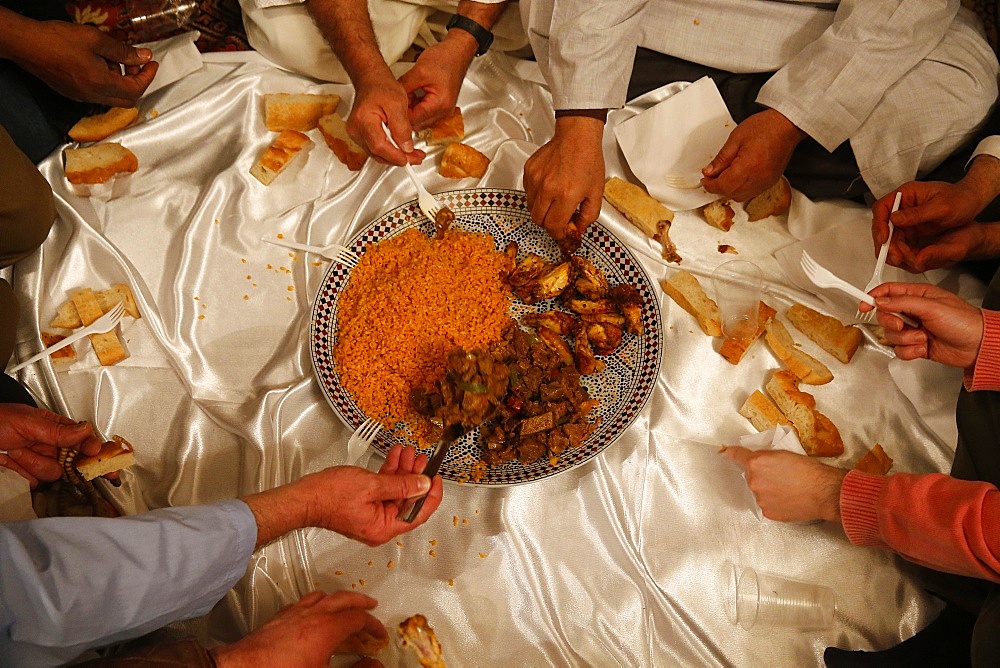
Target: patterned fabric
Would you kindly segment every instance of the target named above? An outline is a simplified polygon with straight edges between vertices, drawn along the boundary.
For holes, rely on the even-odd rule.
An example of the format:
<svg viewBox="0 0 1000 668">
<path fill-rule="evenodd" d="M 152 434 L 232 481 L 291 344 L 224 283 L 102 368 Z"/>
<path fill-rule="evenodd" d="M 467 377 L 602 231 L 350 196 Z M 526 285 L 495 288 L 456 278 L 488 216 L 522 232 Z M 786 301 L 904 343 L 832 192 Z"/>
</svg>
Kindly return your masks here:
<svg viewBox="0 0 1000 668">
<path fill-rule="evenodd" d="M 199 0 L 199 11 L 191 23 L 181 29 L 166 29 L 154 38 L 161 39 L 186 30 L 197 29 L 202 33 L 196 44 L 200 52 L 249 50 L 238 0 Z M 130 27 L 131 14 L 124 0 L 69 0 L 65 6 L 68 15 L 73 22 L 93 25 L 121 40 L 132 42 L 147 39 Z"/>
</svg>

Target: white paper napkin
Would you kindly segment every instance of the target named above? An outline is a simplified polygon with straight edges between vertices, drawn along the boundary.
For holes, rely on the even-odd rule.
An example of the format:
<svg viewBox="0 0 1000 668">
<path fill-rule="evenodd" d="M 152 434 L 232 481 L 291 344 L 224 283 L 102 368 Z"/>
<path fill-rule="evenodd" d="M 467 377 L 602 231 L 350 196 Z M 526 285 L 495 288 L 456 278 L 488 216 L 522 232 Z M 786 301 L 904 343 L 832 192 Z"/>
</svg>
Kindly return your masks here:
<svg viewBox="0 0 1000 668">
<path fill-rule="evenodd" d="M 665 176 L 695 174 L 711 162 L 736 126 L 713 80 L 705 77 L 646 110 L 616 126 L 615 135 L 631 170 L 643 183 L 651 195 L 674 210 L 690 210 L 716 200 L 718 196 L 707 192 L 703 188 L 685 189 L 672 188 L 665 183 Z"/>
<path fill-rule="evenodd" d="M 153 54 L 152 60 L 156 61 L 159 65 L 156 75 L 143 95 L 145 97 L 201 68 L 203 64 L 202 55 L 194 44 L 200 35 L 200 31 L 190 31 L 160 41 L 136 45 L 137 48 L 149 48 Z"/>
</svg>

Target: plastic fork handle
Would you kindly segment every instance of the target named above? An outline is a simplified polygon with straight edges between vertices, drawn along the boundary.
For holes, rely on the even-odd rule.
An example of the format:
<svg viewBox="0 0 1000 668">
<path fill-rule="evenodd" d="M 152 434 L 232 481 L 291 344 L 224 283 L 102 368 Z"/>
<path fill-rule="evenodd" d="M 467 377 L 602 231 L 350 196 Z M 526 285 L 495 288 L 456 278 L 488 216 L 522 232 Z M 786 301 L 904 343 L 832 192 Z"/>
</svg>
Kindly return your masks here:
<svg viewBox="0 0 1000 668">
<path fill-rule="evenodd" d="M 8 370 L 7 373 L 14 373 L 31 364 L 61 349 L 74 343 L 89 334 L 104 333 L 85 328 L 63 339 L 13 367 Z M 112 327 L 105 331 L 109 331 L 114 328 Z"/>
</svg>

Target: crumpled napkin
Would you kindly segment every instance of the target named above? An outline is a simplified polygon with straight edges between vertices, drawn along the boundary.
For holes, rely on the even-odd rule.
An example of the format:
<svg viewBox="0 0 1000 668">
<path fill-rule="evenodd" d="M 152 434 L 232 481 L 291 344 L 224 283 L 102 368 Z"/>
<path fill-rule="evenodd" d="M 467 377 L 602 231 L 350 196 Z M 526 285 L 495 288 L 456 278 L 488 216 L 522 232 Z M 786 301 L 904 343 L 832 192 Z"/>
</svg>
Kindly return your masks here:
<svg viewBox="0 0 1000 668">
<path fill-rule="evenodd" d="M 738 445 L 754 451 L 767 449 L 780 450 L 785 450 L 799 454 L 806 455 L 794 429 L 784 425 L 779 425 L 769 430 L 740 437 Z M 750 506 L 759 520 L 765 519 L 750 489 L 746 484 L 744 488 L 750 501 Z M 746 475 L 744 471 L 741 476 L 746 483 Z"/>
<path fill-rule="evenodd" d="M 631 170 L 642 182 L 652 196 L 670 208 L 679 211 L 693 209 L 719 199 L 718 195 L 710 194 L 702 188 L 680 189 L 668 186 L 663 179 L 669 175 L 694 175 L 711 162 L 736 126 L 713 80 L 705 77 L 615 127 L 615 135 Z"/>
<path fill-rule="evenodd" d="M 154 42 L 136 45 L 137 48 L 149 48 L 153 54 L 152 60 L 156 61 L 159 65 L 156 75 L 143 95 L 144 98 L 172 83 L 203 67 L 203 59 L 195 44 L 200 35 L 200 31 L 190 31 L 175 36 Z"/>
</svg>

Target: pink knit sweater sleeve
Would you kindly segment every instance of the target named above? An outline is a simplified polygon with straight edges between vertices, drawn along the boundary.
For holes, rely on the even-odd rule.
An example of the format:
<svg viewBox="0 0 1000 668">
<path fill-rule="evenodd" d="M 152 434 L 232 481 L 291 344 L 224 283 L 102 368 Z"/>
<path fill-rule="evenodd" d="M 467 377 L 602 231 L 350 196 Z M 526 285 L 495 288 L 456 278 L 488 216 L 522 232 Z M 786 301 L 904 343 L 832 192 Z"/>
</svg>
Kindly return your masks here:
<svg viewBox="0 0 1000 668">
<path fill-rule="evenodd" d="M 854 545 L 888 547 L 911 561 L 942 571 L 1000 582 L 1000 492 L 992 484 L 960 480 L 943 474 L 898 474 L 883 477 L 850 470 L 844 480 L 840 497 L 842 521 L 847 536 Z"/>
<path fill-rule="evenodd" d="M 984 333 L 975 365 L 965 370 L 964 379 L 965 388 L 969 391 L 986 390 L 1000 390 L 1000 312 L 983 309 L 984 327 Z"/>
</svg>

